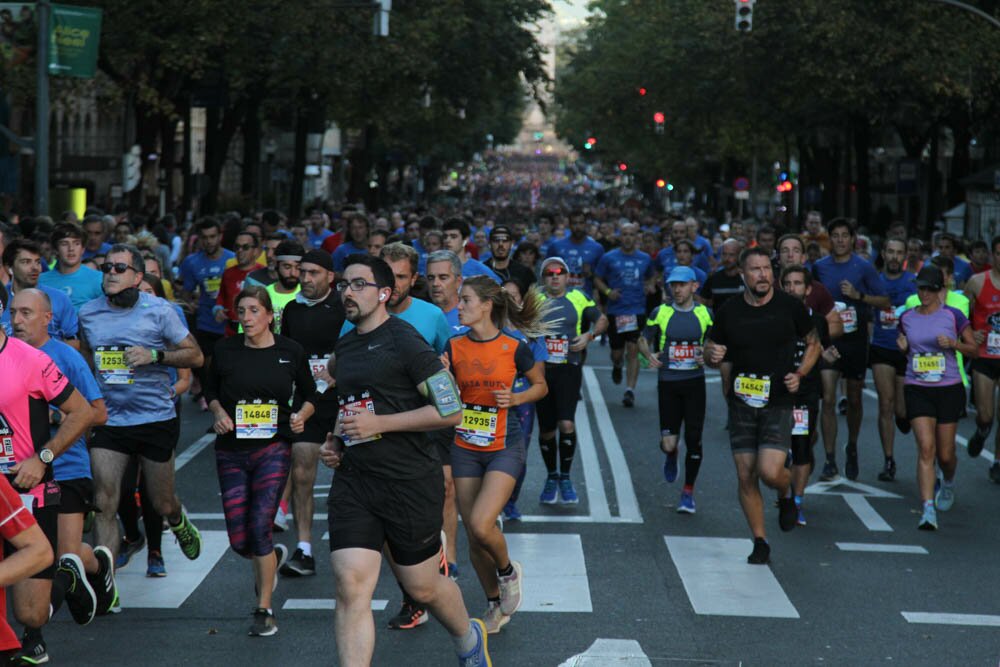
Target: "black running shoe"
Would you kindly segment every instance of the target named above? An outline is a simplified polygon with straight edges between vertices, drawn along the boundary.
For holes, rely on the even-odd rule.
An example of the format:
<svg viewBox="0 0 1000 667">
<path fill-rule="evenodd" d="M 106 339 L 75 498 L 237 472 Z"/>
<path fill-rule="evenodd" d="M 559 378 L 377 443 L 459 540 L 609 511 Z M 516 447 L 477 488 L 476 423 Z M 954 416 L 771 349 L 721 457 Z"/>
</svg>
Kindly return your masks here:
<svg viewBox="0 0 1000 667">
<path fill-rule="evenodd" d="M 779 510 L 779 527 L 784 532 L 790 531 L 795 527 L 797 519 L 797 511 L 793 497 L 781 498 L 778 500 Z"/>
<path fill-rule="evenodd" d="M 752 553 L 748 556 L 747 561 L 750 564 L 766 564 L 769 562 L 770 548 L 768 544 L 764 538 L 754 538 L 754 545 Z"/>
<path fill-rule="evenodd" d="M 839 415 L 847 415 L 847 405 L 848 405 L 846 397 L 843 397 L 839 399 L 837 406 Z"/>
<path fill-rule="evenodd" d="M 837 480 L 840 477 L 838 468 L 835 461 L 828 459 L 825 463 L 819 479 L 824 482 L 833 481 Z"/>
<path fill-rule="evenodd" d="M 388 625 L 389 629 L 411 629 L 424 624 L 430 619 L 426 609 L 418 605 L 412 605 L 404 600 L 401 608 L 397 615 L 390 619 Z"/>
<path fill-rule="evenodd" d="M 995 461 L 989 470 L 989 479 L 995 483 L 1000 484 L 1000 462 Z"/>
<path fill-rule="evenodd" d="M 297 548 L 292 556 L 280 569 L 281 574 L 292 577 L 311 576 L 315 575 L 315 562 L 313 557 L 304 555 L 303 551 Z"/>
<path fill-rule="evenodd" d="M 634 392 L 630 390 L 625 390 L 623 400 L 623 405 L 626 407 L 633 407 L 635 402 Z"/>
<path fill-rule="evenodd" d="M 880 481 L 887 482 L 894 481 L 896 472 L 896 465 L 894 459 L 887 459 L 883 471 L 878 474 L 878 480 Z"/>
<path fill-rule="evenodd" d="M 895 417 L 895 422 L 898 429 L 903 435 L 908 434 L 911 430 L 911 423 L 905 418 L 898 417 Z"/>
<path fill-rule="evenodd" d="M 43 664 L 49 662 L 49 658 L 44 640 L 39 631 L 37 639 L 30 639 L 27 633 L 23 634 L 21 640 L 21 649 L 11 657 L 7 664 L 13 666 L 30 666 Z"/>
<path fill-rule="evenodd" d="M 275 635 L 278 630 L 274 616 L 272 612 L 266 609 L 260 608 L 256 608 L 253 613 L 253 622 L 248 632 L 248 636 L 257 637 L 263 637 Z"/>
<path fill-rule="evenodd" d="M 65 574 L 71 581 L 70 587 L 66 592 L 65 601 L 75 622 L 80 625 L 88 625 L 93 619 L 97 610 L 97 597 L 87 578 L 82 561 L 76 554 L 68 553 L 60 558 L 58 565 L 58 571 Z"/>
<path fill-rule="evenodd" d="M 617 385 L 621 383 L 623 378 L 623 370 L 621 366 L 613 366 L 612 373 L 612 379 L 613 383 Z"/>
<path fill-rule="evenodd" d="M 983 450 L 986 439 L 989 434 L 989 431 L 984 432 L 977 428 L 975 433 L 968 439 L 967 446 L 968 453 L 971 458 L 975 458 L 979 456 Z"/>
<path fill-rule="evenodd" d="M 858 478 L 859 470 L 857 449 L 856 445 L 854 446 L 848 445 L 845 449 L 846 458 L 845 465 L 845 476 L 850 480 L 855 480 Z"/>
</svg>

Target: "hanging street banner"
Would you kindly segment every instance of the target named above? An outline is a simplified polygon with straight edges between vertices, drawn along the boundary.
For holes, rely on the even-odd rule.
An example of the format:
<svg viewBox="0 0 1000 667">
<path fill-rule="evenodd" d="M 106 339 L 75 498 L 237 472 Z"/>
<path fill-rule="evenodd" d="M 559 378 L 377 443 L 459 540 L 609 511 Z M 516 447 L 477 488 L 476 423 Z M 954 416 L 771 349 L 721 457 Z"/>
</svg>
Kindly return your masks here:
<svg viewBox="0 0 1000 667">
<path fill-rule="evenodd" d="M 102 9 L 52 4 L 51 33 L 48 68 L 51 75 L 85 78 L 93 78 L 96 72 L 101 29 Z"/>
</svg>

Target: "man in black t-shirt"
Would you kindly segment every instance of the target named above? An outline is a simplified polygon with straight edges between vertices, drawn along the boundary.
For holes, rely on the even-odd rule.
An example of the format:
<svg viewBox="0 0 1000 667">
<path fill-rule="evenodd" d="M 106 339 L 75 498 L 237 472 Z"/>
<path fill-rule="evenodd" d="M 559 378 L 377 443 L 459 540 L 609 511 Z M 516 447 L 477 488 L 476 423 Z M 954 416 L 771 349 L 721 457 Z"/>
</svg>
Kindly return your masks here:
<svg viewBox="0 0 1000 667">
<path fill-rule="evenodd" d="M 512 231 L 505 225 L 496 225 L 491 232 L 489 239 L 492 256 L 484 263 L 498 275 L 503 282 L 514 280 L 521 288 L 521 292 L 526 292 L 531 285 L 536 282 L 536 277 L 533 271 L 520 263 L 512 261 L 512 253 L 514 238 Z"/>
<path fill-rule="evenodd" d="M 337 469 L 328 497 L 328 516 L 332 567 L 336 583 L 335 639 L 341 664 L 370 664 L 373 652 L 371 599 L 380 571 L 383 546 L 387 547 L 390 563 L 399 582 L 442 623 L 451 635 L 462 664 L 489 664 L 484 623 L 469 617 L 457 583 L 439 574 L 443 493 L 442 469 L 433 444 L 423 435 L 427 432 L 459 424 L 463 407 L 453 378 L 416 329 L 399 317 L 390 317 L 386 307 L 396 280 L 386 261 L 366 255 L 352 255 L 346 262 L 343 277 L 337 284 L 348 320 L 357 327 L 337 341 L 335 378 L 340 406 L 335 428 L 319 451 L 324 464 Z"/>
<path fill-rule="evenodd" d="M 761 249 L 749 248 L 740 255 L 739 266 L 746 289 L 741 298 L 731 299 L 717 312 L 704 349 L 705 361 L 715 368 L 725 361 L 731 368 L 724 392 L 728 397 L 731 446 L 738 476 L 740 502 L 754 538 L 754 548 L 747 561 L 753 564 L 767 564 L 770 551 L 764 527 L 763 504 L 758 479 L 777 491 L 779 499 L 779 526 L 784 531 L 792 530 L 796 522 L 795 506 L 791 491 L 790 474 L 785 465 L 792 430 L 793 396 L 798 390 L 800 379 L 810 371 L 819 353 L 819 342 L 807 311 L 800 301 L 774 288 L 774 278 L 770 257 Z M 796 340 L 807 339 L 807 348 L 802 364 L 795 368 Z"/>
<path fill-rule="evenodd" d="M 312 376 L 317 385 L 316 414 L 307 422 L 305 431 L 292 440 L 290 477 L 284 493 L 291 498 L 297 542 L 293 555 L 281 569 L 282 574 L 288 576 L 311 576 L 316 573 L 311 543 L 311 531 L 314 513 L 313 490 L 316 476 L 319 450 L 333 424 L 337 409 L 336 392 L 327 369 L 328 358 L 334 347 L 345 319 L 344 309 L 340 297 L 331 287 L 334 276 L 332 258 L 328 252 L 312 249 L 303 255 L 299 270 L 300 291 L 294 300 L 285 306 L 281 322 L 281 333 L 302 345 L 306 354 Z"/>
<path fill-rule="evenodd" d="M 742 249 L 742 243 L 734 239 L 729 239 L 723 243 L 720 254 L 720 268 L 709 276 L 701 290 L 702 301 L 716 312 L 720 310 L 726 301 L 741 294 L 745 290 L 738 260 Z"/>
</svg>

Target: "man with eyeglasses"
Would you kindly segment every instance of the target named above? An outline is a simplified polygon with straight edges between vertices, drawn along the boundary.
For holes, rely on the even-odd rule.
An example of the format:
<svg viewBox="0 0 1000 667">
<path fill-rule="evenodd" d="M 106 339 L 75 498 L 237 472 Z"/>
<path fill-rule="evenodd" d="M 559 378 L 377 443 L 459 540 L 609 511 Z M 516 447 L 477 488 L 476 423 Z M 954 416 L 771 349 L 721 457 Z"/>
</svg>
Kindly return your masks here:
<svg viewBox="0 0 1000 667">
<path fill-rule="evenodd" d="M 132 455 L 138 457 L 154 509 L 166 518 L 186 557 L 193 560 L 200 555 L 201 535 L 184 513 L 174 489 L 174 453 L 179 435 L 179 424 L 173 401 L 173 387 L 167 367 L 198 368 L 205 360 L 196 341 L 169 302 L 138 290 L 143 277 L 141 253 L 132 245 L 114 245 L 102 266 L 104 297 L 93 300 L 84 305 L 80 312 L 82 353 L 94 369 L 106 403 L 108 418 L 106 424 L 96 428 L 90 445 L 97 508 L 95 535 L 97 544 L 106 546 L 115 557 L 122 541 L 116 516 L 124 472 Z"/>
<path fill-rule="evenodd" d="M 38 287 L 50 297 L 53 316 L 48 328 L 50 336 L 66 343 L 75 349 L 79 349 L 78 333 L 79 327 L 77 312 L 66 294 L 60 290 L 39 284 L 42 264 L 41 248 L 35 242 L 17 238 L 5 247 L 2 257 L 3 264 L 11 274 L 11 283 L 6 286 L 9 300 L 21 290 Z M 0 317 L 0 322 L 8 336 L 12 334 L 9 310 L 5 309 Z"/>
<path fill-rule="evenodd" d="M 215 343 L 224 335 L 224 325 L 215 319 L 213 312 L 221 285 L 223 273 L 229 260 L 235 257 L 234 253 L 223 248 L 221 244 L 221 225 L 215 218 L 204 218 L 196 224 L 197 232 L 201 250 L 185 258 L 180 267 L 180 275 L 182 283 L 181 297 L 191 305 L 196 305 L 195 336 L 205 360 L 204 367 L 197 367 L 194 372 L 200 384 L 203 385 Z M 207 405 L 199 393 L 199 400 L 203 411 L 207 410 Z"/>
<path fill-rule="evenodd" d="M 485 262 L 486 266 L 492 270 L 504 281 L 513 280 L 522 285 L 529 286 L 536 282 L 536 276 L 532 271 L 520 263 L 512 261 L 512 252 L 515 236 L 509 227 L 505 225 L 496 225 L 490 233 L 489 243 L 492 256 Z"/>
<path fill-rule="evenodd" d="M 213 311 L 216 321 L 225 324 L 225 337 L 236 335 L 239 325 L 235 308 L 235 299 L 242 289 L 248 275 L 252 272 L 265 267 L 256 262 L 259 252 L 259 238 L 254 232 L 244 231 L 238 234 L 235 241 L 236 264 L 226 269 L 223 273 L 219 291 Z"/>
<path fill-rule="evenodd" d="M 102 278 L 100 272 L 82 265 L 84 234 L 78 226 L 68 223 L 60 223 L 54 227 L 49 240 L 56 252 L 58 260 L 55 270 L 42 273 L 38 282 L 41 288 L 49 287 L 60 290 L 68 296 L 73 307 L 77 310 L 88 301 L 102 295 Z"/>
<path fill-rule="evenodd" d="M 579 499 L 570 479 L 570 470 L 576 451 L 575 413 L 581 390 L 583 354 L 589 344 L 607 329 L 608 321 L 592 300 L 579 290 L 569 288 L 571 278 L 569 266 L 560 257 L 550 257 L 543 262 L 541 269 L 545 298 L 555 303 L 544 319 L 554 330 L 545 340 L 548 354 L 544 372 L 550 392 L 536 404 L 539 427 L 539 444 L 548 475 L 539 500 L 544 504 L 555 504 L 558 500 L 563 504 L 577 504 Z M 557 428 L 559 436 L 558 447 L 556 440 Z"/>
<path fill-rule="evenodd" d="M 351 256 L 339 285 L 347 317 L 357 327 L 337 341 L 335 377 L 340 406 L 336 425 L 319 452 L 325 464 L 336 469 L 328 499 L 328 513 L 331 559 L 336 585 L 335 638 L 341 664 L 370 664 L 374 648 L 371 600 L 379 576 L 383 547 L 387 547 L 392 569 L 400 583 L 443 624 L 453 640 L 460 665 L 490 665 L 483 622 L 469 617 L 457 583 L 439 574 L 443 493 L 441 466 L 434 447 L 423 433 L 459 424 L 463 408 L 454 380 L 435 352 L 411 325 L 386 311 L 396 279 L 384 260 L 368 256 Z"/>
<path fill-rule="evenodd" d="M 290 479 L 285 492 L 292 502 L 294 521 L 297 533 L 297 544 L 292 556 L 279 571 L 287 576 L 315 576 L 315 564 L 311 543 L 312 525 L 314 513 L 313 491 L 316 475 L 320 448 L 333 424 L 337 409 L 337 393 L 328 370 L 328 360 L 345 321 L 344 308 L 340 297 L 331 286 L 335 276 L 331 255 L 322 250 L 312 249 L 304 254 L 299 265 L 299 278 L 300 290 L 282 312 L 280 333 L 300 344 L 306 353 L 317 389 L 314 415 L 307 421 L 305 430 L 292 442 Z"/>
</svg>

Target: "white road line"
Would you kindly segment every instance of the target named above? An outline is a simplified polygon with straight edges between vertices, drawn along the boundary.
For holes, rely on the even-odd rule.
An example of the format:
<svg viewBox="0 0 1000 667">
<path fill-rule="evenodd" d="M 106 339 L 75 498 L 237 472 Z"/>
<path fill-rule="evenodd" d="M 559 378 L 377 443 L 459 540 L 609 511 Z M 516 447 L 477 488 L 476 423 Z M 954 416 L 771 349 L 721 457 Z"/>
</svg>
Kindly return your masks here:
<svg viewBox="0 0 1000 667">
<path fill-rule="evenodd" d="M 915 612 L 902 611 L 902 615 L 909 623 L 924 624 L 955 625 L 973 626 L 1000 627 L 1000 615 L 967 614 L 949 613 Z"/>
<path fill-rule="evenodd" d="M 224 520 L 226 516 L 222 513 L 187 513 L 188 518 L 192 521 L 207 520 Z"/>
<path fill-rule="evenodd" d="M 522 593 L 522 603 L 519 612 L 593 612 L 586 566 L 580 534 L 553 534 L 507 533 L 505 537 L 511 558 L 522 563 L 524 578 Z"/>
<path fill-rule="evenodd" d="M 697 614 L 710 615 L 780 618 L 799 618 L 799 614 L 768 566 L 747 564 L 746 558 L 753 546 L 750 539 L 690 537 L 664 536 L 665 541 L 693 608 Z"/>
<path fill-rule="evenodd" d="M 584 471 L 585 484 L 590 520 L 595 521 L 610 521 L 611 516 L 593 434 L 590 423 L 586 401 L 578 401 L 575 417 L 575 422 L 579 457 Z"/>
<path fill-rule="evenodd" d="M 981 452 L 980 457 L 992 464 L 995 459 L 994 455 L 985 449 Z M 878 399 L 878 395 L 876 391 L 869 389 L 864 389 L 863 394 L 877 401 Z M 967 439 L 960 435 L 956 435 L 956 442 L 964 447 L 967 447 L 968 443 Z M 967 406 L 967 410 L 971 413 L 975 413 L 973 406 Z"/>
<path fill-rule="evenodd" d="M 611 469 L 618 503 L 619 515 L 622 520 L 642 524 L 642 517 L 630 474 L 629 468 L 609 414 L 596 375 L 592 369 L 584 367 L 583 374 L 587 390 L 604 447 Z"/>
<path fill-rule="evenodd" d="M 597 639 L 585 652 L 571 657 L 559 665 L 559 667 L 596 667 L 602 665 L 613 665 L 617 667 L 651 667 L 652 663 L 641 647 L 638 641 L 621 639 Z"/>
<path fill-rule="evenodd" d="M 205 449 L 206 447 L 214 442 L 216 437 L 215 434 L 206 434 L 194 442 L 179 454 L 175 457 L 175 471 L 179 471 L 188 463 Z"/>
<path fill-rule="evenodd" d="M 195 561 L 188 560 L 182 553 L 172 536 L 164 536 L 162 547 L 165 564 L 169 575 L 167 579 L 145 577 L 145 565 L 147 561 L 146 549 L 134 555 L 127 567 L 116 570 L 116 581 L 121 593 L 122 607 L 127 608 L 179 608 L 198 587 L 230 546 L 226 531 L 211 531 L 201 530 L 202 546 L 200 556 Z"/>
<path fill-rule="evenodd" d="M 916 545 L 903 545 L 881 544 L 861 543 L 837 542 L 836 545 L 841 551 L 858 552 L 883 553 L 891 553 L 912 554 L 927 555 L 928 551 L 924 547 Z"/>
<path fill-rule="evenodd" d="M 292 598 L 286 600 L 282 608 L 284 610 L 303 610 L 310 611 L 314 610 L 327 611 L 335 610 L 336 604 L 336 599 L 306 599 Z M 372 611 L 381 611 L 385 610 L 388 604 L 388 600 L 372 600 L 371 607 Z"/>
<path fill-rule="evenodd" d="M 844 494 L 843 497 L 845 501 L 863 523 L 868 530 L 880 532 L 893 532 L 892 528 L 875 510 L 865 497 L 859 494 Z"/>
</svg>

